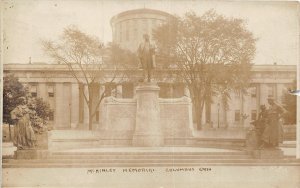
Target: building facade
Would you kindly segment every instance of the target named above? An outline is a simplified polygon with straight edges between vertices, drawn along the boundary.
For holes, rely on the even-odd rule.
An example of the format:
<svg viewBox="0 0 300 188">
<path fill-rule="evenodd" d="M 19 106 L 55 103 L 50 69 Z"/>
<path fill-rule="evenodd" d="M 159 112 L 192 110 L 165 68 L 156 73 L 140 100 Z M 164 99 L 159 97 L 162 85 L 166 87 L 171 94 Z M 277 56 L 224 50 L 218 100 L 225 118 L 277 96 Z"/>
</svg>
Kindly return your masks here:
<svg viewBox="0 0 300 188">
<path fill-rule="evenodd" d="M 88 107 L 83 98 L 83 91 L 88 89 L 86 85 L 79 85 L 69 72 L 67 66 L 60 64 L 4 64 L 4 75 L 9 74 L 13 74 L 18 77 L 20 82 L 28 86 L 31 96 L 43 98 L 44 100 L 49 102 L 51 107 L 54 111 L 53 116 L 49 119 L 54 129 L 88 129 Z M 251 86 L 248 90 L 247 94 L 231 93 L 231 99 L 229 102 L 229 108 L 225 109 L 220 97 L 215 96 L 211 105 L 210 112 L 202 112 L 211 114 L 211 126 L 214 128 L 239 128 L 248 127 L 251 121 L 255 119 L 259 112 L 259 106 L 263 104 L 267 104 L 267 97 L 274 97 L 278 103 L 282 103 L 282 96 L 291 85 L 296 78 L 296 66 L 290 65 L 254 65 L 252 69 L 253 75 L 251 82 Z M 189 96 L 188 88 L 182 83 L 174 83 L 173 79 L 166 76 L 168 70 L 157 70 L 156 75 L 156 79 L 160 87 L 159 98 L 179 98 L 183 96 Z M 134 98 L 135 94 L 135 87 L 139 84 L 136 80 L 143 75 L 139 69 L 134 72 L 130 75 L 137 79 L 124 79 L 116 80 L 119 84 L 115 86 L 115 91 L 109 94 L 118 98 Z M 101 126 L 101 104 L 94 118 L 95 128 Z M 100 96 L 107 86 L 98 84 L 94 92 L 96 98 Z M 108 77 L 111 73 L 111 70 L 105 70 Z M 203 125 L 208 120 L 203 117 Z"/>
</svg>

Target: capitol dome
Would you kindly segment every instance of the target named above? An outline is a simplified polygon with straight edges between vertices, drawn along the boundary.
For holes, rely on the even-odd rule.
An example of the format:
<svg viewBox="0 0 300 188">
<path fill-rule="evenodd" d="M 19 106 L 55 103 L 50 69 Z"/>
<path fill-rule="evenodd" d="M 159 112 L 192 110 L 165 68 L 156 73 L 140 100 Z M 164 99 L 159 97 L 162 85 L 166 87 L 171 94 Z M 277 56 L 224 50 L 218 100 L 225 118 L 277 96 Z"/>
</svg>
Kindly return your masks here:
<svg viewBox="0 0 300 188">
<path fill-rule="evenodd" d="M 131 10 L 120 13 L 113 17 L 111 19 L 112 34 L 113 42 L 120 45 L 121 48 L 129 50 L 136 53 L 139 43 L 143 40 L 143 34 L 148 34 L 151 41 L 152 35 L 152 30 L 156 28 L 167 21 L 172 15 L 162 11 L 150 9 L 134 9 L 136 10 Z"/>
</svg>

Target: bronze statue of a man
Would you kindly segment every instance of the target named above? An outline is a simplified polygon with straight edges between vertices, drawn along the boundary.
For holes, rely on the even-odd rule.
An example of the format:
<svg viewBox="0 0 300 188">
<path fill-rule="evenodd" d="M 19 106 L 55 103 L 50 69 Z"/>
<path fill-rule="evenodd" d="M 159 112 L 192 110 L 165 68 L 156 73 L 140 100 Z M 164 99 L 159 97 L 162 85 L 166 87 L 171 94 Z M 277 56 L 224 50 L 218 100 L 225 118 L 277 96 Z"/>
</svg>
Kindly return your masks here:
<svg viewBox="0 0 300 188">
<path fill-rule="evenodd" d="M 152 78 L 152 71 L 155 67 L 154 57 L 155 51 L 154 47 L 150 42 L 149 35 L 144 33 L 143 38 L 144 39 L 142 43 L 140 43 L 138 50 L 138 55 L 143 69 L 144 81 L 146 81 L 150 82 Z"/>
</svg>

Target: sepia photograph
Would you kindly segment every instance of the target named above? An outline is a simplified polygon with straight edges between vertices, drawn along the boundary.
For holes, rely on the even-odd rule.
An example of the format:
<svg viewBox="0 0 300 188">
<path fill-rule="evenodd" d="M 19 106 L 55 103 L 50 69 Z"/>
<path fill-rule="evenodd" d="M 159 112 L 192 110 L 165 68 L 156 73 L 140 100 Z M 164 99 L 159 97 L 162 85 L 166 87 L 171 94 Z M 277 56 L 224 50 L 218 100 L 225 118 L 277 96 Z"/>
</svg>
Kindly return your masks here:
<svg viewBox="0 0 300 188">
<path fill-rule="evenodd" d="M 298 1 L 156 0 L 2 0 L 0 4 L 1 8 L 1 74 L 0 106 L 2 170 L 0 187 L 78 187 L 129 188 L 233 188 L 237 187 L 288 188 L 300 188 L 300 72 L 300 6 Z"/>
</svg>

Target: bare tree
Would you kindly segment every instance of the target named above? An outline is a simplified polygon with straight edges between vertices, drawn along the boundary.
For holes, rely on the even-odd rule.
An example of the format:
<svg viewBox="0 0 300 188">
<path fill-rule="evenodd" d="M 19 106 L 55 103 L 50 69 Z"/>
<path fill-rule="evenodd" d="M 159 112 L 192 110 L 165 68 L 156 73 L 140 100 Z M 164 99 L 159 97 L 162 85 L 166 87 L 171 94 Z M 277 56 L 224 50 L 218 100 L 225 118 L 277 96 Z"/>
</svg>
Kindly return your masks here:
<svg viewBox="0 0 300 188">
<path fill-rule="evenodd" d="M 158 47 L 158 56 L 164 57 L 165 61 L 159 63 L 168 63 L 178 77 L 188 85 L 195 111 L 197 128 L 201 129 L 202 116 L 204 107 L 205 106 L 210 108 L 212 101 L 212 96 L 221 95 L 222 101 L 226 102 L 230 96 L 229 92 L 233 90 L 238 91 L 243 90 L 247 87 L 250 77 L 251 62 L 255 53 L 255 39 L 250 31 L 247 30 L 244 21 L 240 19 L 228 18 L 217 14 L 211 10 L 199 17 L 194 12 L 187 13 L 183 18 L 175 17 L 171 19 L 165 24 L 155 30 L 153 36 Z"/>
<path fill-rule="evenodd" d="M 99 41 L 96 37 L 87 35 L 76 28 L 77 27 L 72 26 L 65 29 L 61 37 L 55 42 L 46 40 L 42 41 L 43 47 L 46 53 L 56 61 L 59 63 L 65 64 L 68 68 L 69 72 L 76 80 L 78 84 L 83 84 L 87 86 L 87 91 L 83 90 L 83 96 L 84 100 L 88 106 L 89 116 L 89 129 L 92 130 L 93 117 L 95 116 L 102 100 L 107 96 L 110 95 L 111 91 L 115 89 L 116 84 L 113 82 L 117 81 L 116 77 L 121 75 L 116 65 L 113 65 L 111 60 L 109 66 L 105 60 L 108 53 L 103 43 Z M 102 84 L 108 86 L 115 86 L 113 87 L 105 87 L 105 90 L 101 93 L 99 97 L 94 96 L 96 87 L 94 87 L 98 84 Z M 111 69 L 112 74 L 107 74 L 107 69 Z"/>
</svg>

